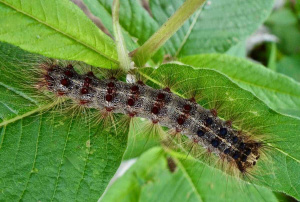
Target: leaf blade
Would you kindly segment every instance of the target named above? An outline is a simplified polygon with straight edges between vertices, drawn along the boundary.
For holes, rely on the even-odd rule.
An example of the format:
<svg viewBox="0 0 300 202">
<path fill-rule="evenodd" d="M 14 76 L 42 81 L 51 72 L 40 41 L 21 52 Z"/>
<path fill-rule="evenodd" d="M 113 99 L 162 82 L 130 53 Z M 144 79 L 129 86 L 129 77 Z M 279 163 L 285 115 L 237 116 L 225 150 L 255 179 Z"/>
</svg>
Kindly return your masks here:
<svg viewBox="0 0 300 202">
<path fill-rule="evenodd" d="M 222 72 L 228 76 L 241 87 L 251 92 L 266 103 L 269 106 L 273 109 L 281 113 L 290 115 L 300 117 L 300 84 L 287 77 L 269 70 L 261 65 L 255 64 L 247 60 L 219 54 L 203 54 L 205 55 L 190 56 L 180 59 L 181 62 L 196 67 L 203 67 L 213 69 Z"/>
<path fill-rule="evenodd" d="M 89 64 L 97 66 L 103 66 L 109 68 L 118 64 L 116 51 L 112 40 L 102 32 L 72 3 L 68 1 L 59 1 L 37 0 L 24 2 L 22 3 L 17 0 L 0 0 L 1 17 L 0 25 L 5 28 L 0 31 L 0 40 L 17 45 L 26 50 L 54 58 L 61 58 L 71 60 L 75 60 L 84 61 Z"/>
<path fill-rule="evenodd" d="M 176 57 L 180 57 L 202 53 L 225 52 L 231 47 L 244 39 L 257 29 L 267 17 L 270 13 L 273 6 L 273 0 L 262 1 L 258 0 L 253 1 L 233 0 L 211 0 L 206 3 L 201 12 L 199 17 L 197 17 L 197 22 L 193 26 L 193 21 L 195 16 L 189 19 L 183 26 L 165 45 L 165 51 L 169 54 Z M 150 7 L 156 21 L 161 25 L 172 15 L 185 0 L 177 0 L 173 1 L 163 0 L 150 0 Z"/>
<path fill-rule="evenodd" d="M 262 200 L 262 196 L 268 198 L 268 201 L 277 201 L 274 195 L 271 191 L 261 187 L 257 187 L 257 190 L 254 187 L 248 184 L 242 184 L 242 182 L 235 182 L 229 179 L 219 171 L 208 167 L 199 162 L 196 162 L 184 156 L 181 160 L 176 154 L 167 155 L 160 147 L 155 147 L 145 152 L 129 170 L 111 186 L 103 197 L 103 201 L 117 201 L 121 198 L 125 201 L 133 201 L 138 198 L 144 201 L 156 201 L 160 200 L 165 201 L 206 201 L 258 201 Z M 172 166 L 173 172 L 170 172 L 170 161 L 173 161 Z M 143 182 L 142 187 L 139 181 Z M 240 190 L 242 185 L 244 187 Z"/>
</svg>

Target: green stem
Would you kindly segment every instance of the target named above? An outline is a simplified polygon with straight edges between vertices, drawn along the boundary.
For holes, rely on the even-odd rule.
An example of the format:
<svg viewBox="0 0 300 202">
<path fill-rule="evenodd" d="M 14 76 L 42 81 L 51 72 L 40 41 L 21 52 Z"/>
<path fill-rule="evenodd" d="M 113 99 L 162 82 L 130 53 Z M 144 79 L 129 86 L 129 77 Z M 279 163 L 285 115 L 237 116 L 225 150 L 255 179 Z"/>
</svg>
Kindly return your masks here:
<svg viewBox="0 0 300 202">
<path fill-rule="evenodd" d="M 151 36 L 143 45 L 132 52 L 130 54 L 133 58 L 134 61 L 136 65 L 140 67 L 144 65 L 155 53 L 161 46 L 163 46 L 166 41 L 181 27 L 184 23 L 199 7 L 203 5 L 206 0 L 186 0 L 180 8 L 170 17 L 168 21 L 163 24 L 158 31 Z"/>
<path fill-rule="evenodd" d="M 128 72 L 130 68 L 130 65 L 131 61 L 128 55 L 128 51 L 127 50 L 125 41 L 122 34 L 121 28 L 119 22 L 119 10 L 120 4 L 119 0 L 114 0 L 113 3 L 112 11 L 113 23 L 113 27 L 115 40 L 117 48 L 118 55 L 118 59 L 120 63 L 120 68 L 124 70 L 126 72 Z"/>
</svg>

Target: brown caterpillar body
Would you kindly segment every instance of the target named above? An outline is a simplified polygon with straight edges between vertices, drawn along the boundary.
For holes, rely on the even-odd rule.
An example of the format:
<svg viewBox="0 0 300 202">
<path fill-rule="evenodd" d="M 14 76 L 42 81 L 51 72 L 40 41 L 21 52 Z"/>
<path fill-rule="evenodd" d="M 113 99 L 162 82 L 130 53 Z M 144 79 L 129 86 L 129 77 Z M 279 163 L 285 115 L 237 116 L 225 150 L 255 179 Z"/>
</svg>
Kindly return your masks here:
<svg viewBox="0 0 300 202">
<path fill-rule="evenodd" d="M 215 110 L 207 110 L 197 103 L 192 99 L 188 100 L 171 93 L 169 89 L 155 89 L 140 82 L 132 84 L 119 81 L 114 78 L 100 80 L 91 73 L 80 75 L 75 71 L 71 64 L 66 68 L 57 65 L 47 69 L 48 70 L 44 76 L 48 89 L 53 92 L 68 97 L 89 108 L 105 109 L 109 112 L 125 114 L 132 116 L 145 118 L 151 120 L 154 124 L 158 123 L 163 126 L 173 129 L 177 132 L 185 135 L 194 141 L 223 159 L 235 164 L 240 171 L 244 173 L 255 165 L 260 155 L 259 150 L 263 144 L 256 141 L 236 130 L 228 126 L 228 122 L 221 120 L 217 115 Z"/>
</svg>

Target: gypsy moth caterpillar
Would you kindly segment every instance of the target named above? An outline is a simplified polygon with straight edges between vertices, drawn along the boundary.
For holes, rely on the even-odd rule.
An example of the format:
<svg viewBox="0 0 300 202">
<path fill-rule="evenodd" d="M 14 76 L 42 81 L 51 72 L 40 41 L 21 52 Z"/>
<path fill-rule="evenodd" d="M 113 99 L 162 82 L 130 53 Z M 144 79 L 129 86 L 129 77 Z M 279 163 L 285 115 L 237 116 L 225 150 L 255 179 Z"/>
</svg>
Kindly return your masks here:
<svg viewBox="0 0 300 202">
<path fill-rule="evenodd" d="M 242 110 L 242 105 L 243 101 L 241 99 L 241 105 L 238 106 L 230 104 L 230 100 L 236 99 L 229 90 L 231 89 L 231 85 L 226 91 L 222 92 L 214 92 L 214 88 L 224 85 L 220 81 L 214 84 L 208 84 L 209 88 L 205 87 L 202 82 L 207 82 L 211 80 L 205 80 L 199 75 L 195 76 L 191 74 L 190 78 L 186 79 L 186 77 L 181 80 L 181 78 L 177 77 L 178 81 L 170 87 L 171 92 L 175 92 L 179 94 L 178 97 L 185 97 L 187 96 L 181 96 L 184 93 L 189 94 L 196 94 L 191 91 L 196 91 L 199 89 L 184 88 L 189 86 L 189 84 L 196 80 L 201 88 L 199 94 L 191 97 L 197 97 L 200 99 L 190 99 L 187 97 L 187 100 L 176 100 L 176 103 L 181 103 L 181 111 L 177 112 L 172 120 L 174 125 L 172 126 L 172 130 L 178 137 L 181 132 L 186 130 L 186 125 L 190 121 L 184 117 L 179 116 L 186 114 L 185 111 L 189 111 L 190 107 L 184 107 L 183 104 L 188 103 L 192 104 L 194 107 L 198 105 L 195 102 L 196 101 L 206 108 L 205 113 L 209 114 L 213 121 L 218 122 L 215 112 L 210 110 L 210 106 L 214 106 L 218 112 L 217 115 L 228 119 L 232 113 L 236 113 L 235 119 L 231 119 L 233 127 L 234 129 L 236 126 L 240 129 L 244 127 L 245 128 L 244 133 L 247 133 L 246 137 L 251 136 L 258 140 L 264 140 L 264 136 L 268 137 L 274 132 L 270 129 L 274 129 L 274 121 L 273 123 L 273 127 L 271 121 L 267 125 L 259 124 L 257 123 L 260 122 L 256 119 L 257 115 L 265 113 L 263 111 L 259 111 L 250 104 L 248 106 L 250 110 L 244 110 L 243 113 L 238 112 L 240 107 Z M 50 103 L 51 102 L 59 97 L 57 93 L 48 92 L 47 88 L 41 88 L 37 89 L 33 84 L 37 82 L 37 79 L 33 79 L 29 72 L 36 72 L 36 70 L 32 71 L 31 69 L 24 69 L 25 73 L 27 70 L 27 81 L 25 80 L 11 81 L 14 82 L 23 83 L 27 83 L 25 88 L 31 85 L 34 86 L 27 90 L 35 97 L 39 97 L 46 100 L 47 98 Z M 175 106 L 174 109 L 179 107 L 177 105 L 173 105 L 171 101 L 173 95 L 168 91 L 164 90 L 166 86 L 161 86 L 162 89 L 154 89 L 150 91 L 155 93 L 153 93 L 151 101 L 152 105 L 148 105 L 149 112 L 154 106 L 164 107 Z M 100 94 L 103 93 L 102 97 L 107 103 L 106 96 L 107 94 L 119 97 L 113 93 L 123 92 L 119 86 L 127 87 L 128 92 L 136 91 L 134 87 L 134 89 L 128 88 L 133 86 L 136 84 L 125 84 L 118 80 L 113 78 L 109 77 L 104 79 L 94 79 L 98 81 L 98 80 L 105 81 L 104 83 L 105 89 L 102 89 Z M 154 85 L 150 83 L 154 81 L 159 81 L 159 76 L 163 74 L 165 79 L 166 72 L 160 71 L 168 68 L 160 67 L 157 72 L 147 74 L 142 72 L 141 76 L 145 75 L 149 75 L 147 84 L 137 83 L 147 89 L 147 85 L 153 86 L 159 87 L 159 85 Z M 66 106 L 68 105 L 74 107 L 79 105 L 89 112 L 89 110 L 84 103 L 81 106 L 78 101 L 80 101 L 83 95 L 89 99 L 90 97 L 80 91 L 80 87 L 76 93 L 72 92 L 76 98 L 81 98 L 79 99 L 75 99 L 75 102 L 72 104 L 64 102 Z M 131 121 L 129 111 L 130 107 L 129 98 L 132 99 L 132 97 L 127 96 L 133 96 L 133 94 L 129 93 L 125 95 L 123 94 L 126 102 L 122 101 L 123 109 L 116 109 L 119 110 L 127 110 L 128 115 L 126 119 L 130 118 Z M 189 67 L 183 66 L 177 67 L 179 68 L 174 67 L 179 75 L 184 71 L 190 71 Z M 58 67 L 62 70 L 67 70 L 64 68 L 73 62 L 61 61 Z M 219 159 L 220 164 L 223 165 L 228 161 L 224 159 L 224 163 L 222 163 L 223 160 L 213 154 L 214 155 L 209 155 L 205 158 L 212 159 L 214 158 Z M 111 105 L 102 105 L 104 112 L 107 112 L 107 107 L 114 107 L 117 102 L 112 101 Z M 83 86 L 84 83 L 80 75 L 86 75 L 86 73 L 78 74 L 76 74 L 81 82 L 77 82 Z M 40 74 L 40 78 L 45 85 L 44 87 L 48 87 L 48 84 L 44 81 L 46 81 L 43 74 Z M 188 139 L 186 138 L 182 145 L 187 144 L 192 142 L 195 143 L 192 138 Z M 240 173 L 240 171 L 234 164 L 230 164 L 232 169 L 234 169 Z M 243 116 L 249 113 L 254 115 L 250 118 L 244 118 Z M 11 69 L 6 69 L 6 71 L 11 71 L 15 76 L 18 72 Z M 171 120 L 163 114 L 161 116 L 163 120 Z M 108 116 L 98 111 L 94 113 L 103 116 Z M 74 111 L 74 114 L 85 116 L 85 112 L 83 114 Z M 193 147 L 193 151 L 190 153 L 196 153 L 197 149 L 194 149 L 198 147 Z M 208 147 L 213 147 L 212 142 L 209 142 Z M 162 96 L 158 94 L 161 93 L 166 96 L 163 100 Z M 215 105 L 214 100 L 222 104 Z M 105 120 L 107 122 L 112 122 L 111 118 Z M 149 113 L 147 113 L 145 118 L 149 119 Z M 226 127 L 229 127 L 225 121 L 222 122 L 222 124 L 226 124 Z M 258 164 L 263 161 L 261 158 L 258 160 Z M 63 97 L 68 97 L 63 91 Z M 261 121 L 266 119 L 266 116 L 259 120 Z M 273 176 L 273 171 L 270 171 L 270 176 Z M 215 75 L 211 74 L 214 75 L 211 77 L 212 83 Z M 60 83 L 55 83 L 55 85 L 63 85 Z M 55 97 L 52 99 L 48 99 L 50 96 Z M 264 130 L 269 126 L 273 128 L 268 128 L 268 130 Z M 41 68 L 38 66 L 34 66 L 34 68 Z M 149 68 L 147 71 L 154 71 Z M 278 137 L 274 136 L 273 141 Z M 78 65 L 78 68 L 82 68 L 82 66 Z M 253 169 L 249 169 L 251 174 Z M 62 112 L 66 111 L 63 107 Z M 112 112 L 113 110 L 110 111 L 110 108 L 108 108 L 108 111 Z M 113 116 L 114 116 L 114 113 L 109 113 Z M 200 119 L 204 122 L 206 119 Z M 204 152 L 199 150 L 198 149 L 199 153 Z M 75 69 L 76 69 L 76 65 L 73 65 Z M 109 82 L 113 81 L 113 85 Z M 189 150 L 192 147 L 188 146 Z M 62 81 L 57 79 L 56 79 L 56 81 Z M 268 139 L 267 141 L 263 143 L 268 143 Z M 165 100 L 163 103 L 160 101 Z M 43 63 L 43 60 L 39 61 Z M 182 67 L 182 70 L 178 69 Z M 58 87 L 57 90 L 61 90 Z M 144 92 L 150 92 L 149 90 Z M 104 126 L 105 129 L 108 126 Z M 220 132 L 219 128 L 217 132 Z M 291 142 L 291 139 L 287 140 Z M 57 75 L 61 76 L 62 74 Z M 181 93 L 181 88 L 182 90 L 182 94 Z M 101 117 L 100 120 L 103 120 Z M 20 74 L 22 74 L 21 70 Z M 200 80 L 196 79 L 200 78 Z M 90 104 L 94 104 L 93 102 Z M 154 126 L 158 126 L 158 124 Z"/>
</svg>

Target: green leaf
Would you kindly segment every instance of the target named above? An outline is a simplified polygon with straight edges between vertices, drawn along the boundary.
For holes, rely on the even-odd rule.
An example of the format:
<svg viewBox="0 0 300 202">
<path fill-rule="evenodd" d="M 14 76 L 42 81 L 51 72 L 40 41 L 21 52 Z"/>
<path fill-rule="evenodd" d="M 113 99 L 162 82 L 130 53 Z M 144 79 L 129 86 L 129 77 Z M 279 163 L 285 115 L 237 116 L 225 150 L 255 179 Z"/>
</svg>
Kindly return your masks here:
<svg viewBox="0 0 300 202">
<path fill-rule="evenodd" d="M 150 84 L 155 85 L 164 86 L 162 82 L 171 78 L 173 79 L 171 90 L 175 93 L 180 95 L 186 97 L 196 91 L 201 99 L 197 102 L 207 109 L 217 108 L 218 116 L 226 120 L 231 120 L 235 128 L 251 133 L 253 136 L 264 137 L 266 143 L 270 149 L 266 159 L 259 160 L 256 167 L 257 171 L 257 177 L 253 180 L 256 184 L 265 186 L 275 191 L 284 192 L 300 200 L 300 195 L 298 191 L 300 188 L 299 180 L 300 174 L 300 150 L 298 144 L 300 140 L 299 132 L 300 130 L 300 120 L 277 113 L 271 109 L 251 93 L 239 87 L 224 75 L 213 70 L 207 69 L 194 68 L 189 66 L 174 64 L 161 65 L 157 70 L 148 68 L 138 70 L 144 76 L 149 79 Z"/>
<path fill-rule="evenodd" d="M 108 189 L 102 200 L 103 201 L 172 201 L 176 202 L 187 201 L 260 201 L 264 199 L 268 201 L 277 201 L 273 193 L 267 189 L 231 180 L 216 169 L 212 169 L 199 162 L 188 159 L 178 159 L 174 156 L 170 157 L 160 148 L 153 148 L 142 155 L 132 167 Z M 170 167 L 175 170 L 172 173 Z"/>
<path fill-rule="evenodd" d="M 181 56 L 192 55 L 200 53 L 225 52 L 231 47 L 243 40 L 252 33 L 260 26 L 270 13 L 273 5 L 274 0 L 253 0 L 249 1 L 239 0 L 209 0 L 200 13 L 196 14 L 187 21 L 184 25 L 165 45 L 165 52 L 173 56 Z M 150 3 L 151 10 L 156 21 L 161 25 L 173 14 L 184 1 L 185 0 L 175 0 L 171 1 L 167 0 L 151 0 Z"/>
<path fill-rule="evenodd" d="M 129 51 L 132 51 L 139 46 L 141 46 L 159 27 L 158 23 L 149 15 L 137 1 L 127 0 L 121 0 L 120 3 L 120 25 L 122 28 L 123 32 L 122 32 L 126 42 Z M 112 13 L 111 15 L 112 8 L 112 4 L 113 0 L 83 0 L 91 12 L 100 19 L 107 29 L 113 34 L 112 19 Z M 152 59 L 157 62 L 162 61 L 162 59 L 164 54 L 162 49 L 160 49 Z"/>
<path fill-rule="evenodd" d="M 212 54 L 206 54 L 202 55 L 190 56 L 181 59 L 180 61 L 186 64 L 196 67 L 203 67 L 213 69 L 221 72 L 226 75 L 241 87 L 251 92 L 256 96 L 263 101 L 270 107 L 278 112 L 299 117 L 300 117 L 300 84 L 289 78 L 268 69 L 261 65 L 251 62 L 247 60 L 224 55 Z"/>
<path fill-rule="evenodd" d="M 11 0 L 0 0 L 0 40 L 19 46 L 28 51 L 41 54 L 48 57 L 82 61 L 95 66 L 99 66 L 109 68 L 118 66 L 117 55 L 113 41 L 93 24 L 77 6 L 68 0 L 33 0 L 29 1 Z"/>
<path fill-rule="evenodd" d="M 15 47 L 5 44 L 0 44 L 0 114 L 2 119 L 0 123 L 0 164 L 3 165 L 0 170 L 0 201 L 15 201 L 19 200 L 26 201 L 49 201 L 53 200 L 60 201 L 96 201 L 104 191 L 107 185 L 119 166 L 126 147 L 128 130 L 124 127 L 116 136 L 114 128 L 102 128 L 102 126 L 93 122 L 88 122 L 90 113 L 83 113 L 77 116 L 69 112 L 63 113 L 56 109 L 48 109 L 56 103 L 39 93 L 37 89 L 21 86 L 27 78 L 31 77 L 31 82 L 34 75 L 29 63 L 31 55 Z"/>
<path fill-rule="evenodd" d="M 281 73 L 293 78 L 297 81 L 300 82 L 300 53 L 299 55 L 287 56 L 283 57 L 277 64 L 276 69 L 277 72 Z"/>
</svg>

